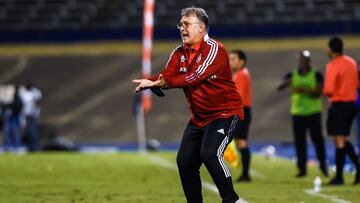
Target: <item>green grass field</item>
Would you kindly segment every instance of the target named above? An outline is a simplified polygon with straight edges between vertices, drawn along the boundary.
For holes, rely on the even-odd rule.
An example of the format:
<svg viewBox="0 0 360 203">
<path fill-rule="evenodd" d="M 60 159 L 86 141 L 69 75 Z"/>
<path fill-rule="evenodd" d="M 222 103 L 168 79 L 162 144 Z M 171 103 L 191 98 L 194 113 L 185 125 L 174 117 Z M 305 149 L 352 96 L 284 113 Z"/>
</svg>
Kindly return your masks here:
<svg viewBox="0 0 360 203">
<path fill-rule="evenodd" d="M 112 154 L 51 153 L 43 153 L 24 155 L 0 154 L 0 203 L 53 203 L 86 203 L 133 202 L 149 202 L 153 203 L 164 202 L 185 202 L 177 172 L 174 168 L 176 152 L 162 152 L 143 155 L 133 152 L 123 152 Z M 310 168 L 309 177 L 300 180 L 295 178 L 295 166 L 291 161 L 279 158 L 268 160 L 259 155 L 255 155 L 252 164 L 257 175 L 253 177 L 253 182 L 245 184 L 235 184 L 236 190 L 241 197 L 248 202 L 338 202 L 335 196 L 339 199 L 343 199 L 349 202 L 360 202 L 360 186 L 352 186 L 353 176 L 348 174 L 346 178 L 347 185 L 342 187 L 323 187 L 319 196 L 312 196 L 308 194 L 303 190 L 312 188 L 314 177 L 319 174 L 317 168 Z M 217 194 L 210 190 L 203 189 L 204 202 L 222 202 Z M 202 167 L 203 180 L 213 183 L 206 170 Z M 239 171 L 232 169 L 234 179 L 239 175 Z M 164 160 L 162 165 L 153 160 Z M 326 178 L 322 177 L 323 182 L 328 182 Z"/>
</svg>

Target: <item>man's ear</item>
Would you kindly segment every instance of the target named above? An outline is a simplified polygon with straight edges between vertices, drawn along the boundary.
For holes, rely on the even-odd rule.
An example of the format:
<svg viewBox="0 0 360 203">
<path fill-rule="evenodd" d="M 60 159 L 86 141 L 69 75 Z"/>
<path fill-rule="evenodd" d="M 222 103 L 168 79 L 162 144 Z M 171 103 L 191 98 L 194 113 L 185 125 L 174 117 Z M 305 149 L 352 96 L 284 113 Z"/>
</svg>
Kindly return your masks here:
<svg viewBox="0 0 360 203">
<path fill-rule="evenodd" d="M 246 66 L 246 61 L 242 59 L 239 59 L 239 63 L 240 63 L 242 67 Z"/>
<path fill-rule="evenodd" d="M 200 24 L 201 30 L 200 29 L 201 33 L 205 32 L 206 29 L 204 24 Z"/>
</svg>

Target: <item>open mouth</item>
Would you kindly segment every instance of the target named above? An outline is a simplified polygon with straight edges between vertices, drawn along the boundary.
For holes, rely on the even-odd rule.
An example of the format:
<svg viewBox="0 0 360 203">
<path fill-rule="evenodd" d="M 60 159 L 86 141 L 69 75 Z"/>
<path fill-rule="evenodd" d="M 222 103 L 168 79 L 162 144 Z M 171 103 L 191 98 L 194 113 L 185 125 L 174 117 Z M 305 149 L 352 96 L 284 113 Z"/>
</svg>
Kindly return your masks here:
<svg viewBox="0 0 360 203">
<path fill-rule="evenodd" d="M 182 33 L 181 36 L 183 39 L 188 38 L 190 36 L 186 33 Z"/>
</svg>

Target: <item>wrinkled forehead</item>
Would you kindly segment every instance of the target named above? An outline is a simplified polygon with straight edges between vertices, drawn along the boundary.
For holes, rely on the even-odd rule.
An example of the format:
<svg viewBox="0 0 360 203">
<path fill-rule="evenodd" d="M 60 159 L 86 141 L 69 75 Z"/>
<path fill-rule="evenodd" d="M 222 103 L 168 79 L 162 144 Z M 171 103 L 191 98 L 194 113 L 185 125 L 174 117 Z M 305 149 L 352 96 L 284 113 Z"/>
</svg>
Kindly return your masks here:
<svg viewBox="0 0 360 203">
<path fill-rule="evenodd" d="M 195 14 L 189 14 L 187 15 L 182 17 L 180 21 L 181 22 L 198 22 L 199 20 L 196 16 Z"/>
</svg>

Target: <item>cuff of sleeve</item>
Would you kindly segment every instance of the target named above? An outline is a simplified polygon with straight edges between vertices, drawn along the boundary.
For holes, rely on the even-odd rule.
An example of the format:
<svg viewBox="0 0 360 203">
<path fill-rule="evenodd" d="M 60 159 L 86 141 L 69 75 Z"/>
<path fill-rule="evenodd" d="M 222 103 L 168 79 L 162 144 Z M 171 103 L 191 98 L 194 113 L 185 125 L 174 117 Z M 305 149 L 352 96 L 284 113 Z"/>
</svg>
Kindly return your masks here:
<svg viewBox="0 0 360 203">
<path fill-rule="evenodd" d="M 164 76 L 163 80 L 164 78 L 165 83 L 162 88 L 163 89 L 167 89 L 171 88 L 171 80 L 169 78 L 165 78 Z"/>
<path fill-rule="evenodd" d="M 148 80 L 154 81 L 153 82 L 157 80 L 158 76 L 155 76 L 153 77 L 148 78 Z"/>
</svg>

